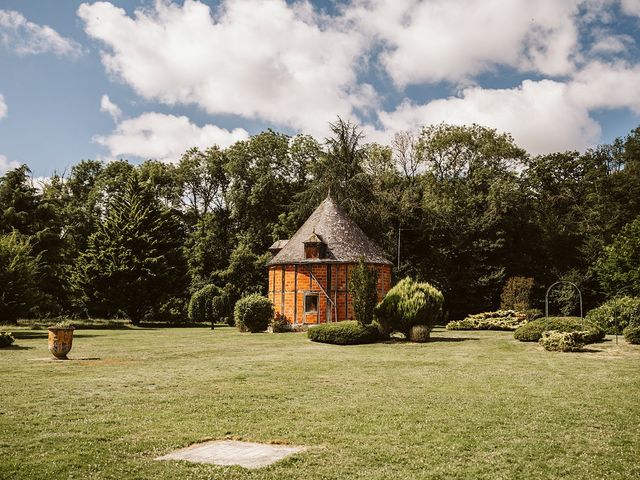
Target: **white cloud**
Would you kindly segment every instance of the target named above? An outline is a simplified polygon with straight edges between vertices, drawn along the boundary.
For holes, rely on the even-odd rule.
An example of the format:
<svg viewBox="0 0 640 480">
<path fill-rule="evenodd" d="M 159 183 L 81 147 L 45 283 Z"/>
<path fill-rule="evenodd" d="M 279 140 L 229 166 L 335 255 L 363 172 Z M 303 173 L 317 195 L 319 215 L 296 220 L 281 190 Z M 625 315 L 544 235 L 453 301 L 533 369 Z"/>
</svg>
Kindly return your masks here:
<svg viewBox="0 0 640 480">
<path fill-rule="evenodd" d="M 636 43 L 631 35 L 621 34 L 616 35 L 610 34 L 600 36 L 591 48 L 591 52 L 607 55 L 612 54 L 618 54 L 627 52 L 629 47 Z"/>
<path fill-rule="evenodd" d="M 526 80 L 516 89 L 486 89 L 478 87 L 465 89 L 460 97 L 435 100 L 423 105 L 416 105 L 406 102 L 393 112 L 380 114 L 381 121 L 386 130 L 391 131 L 414 129 L 418 126 L 443 122 L 462 125 L 475 123 L 513 134 L 515 142 L 533 154 L 576 149 L 581 150 L 593 144 L 599 139 L 600 127 L 589 115 L 586 108 L 571 99 L 566 84 L 550 80 L 535 81 Z"/>
<path fill-rule="evenodd" d="M 176 162 L 186 150 L 192 147 L 198 147 L 202 149 L 215 145 L 226 147 L 237 141 L 248 138 L 248 133 L 243 129 L 238 128 L 231 131 L 208 124 L 201 127 L 194 124 L 185 116 L 176 116 L 152 112 L 143 114 L 138 117 L 121 121 L 112 133 L 108 135 L 94 137 L 94 141 L 106 147 L 109 151 L 112 157 L 134 156 L 146 159 L 154 159 L 167 162 Z"/>
<path fill-rule="evenodd" d="M 7 116 L 8 108 L 4 99 L 4 97 L 0 92 L 0 119 L 1 119 Z"/>
<path fill-rule="evenodd" d="M 632 66 L 624 62 L 608 63 L 594 62 L 589 64 L 575 75 L 569 85 L 571 98 L 577 103 L 591 110 L 604 108 L 608 109 L 623 108 L 628 108 L 635 112 L 640 114 L 640 65 Z"/>
<path fill-rule="evenodd" d="M 9 50 L 19 55 L 47 53 L 53 53 L 60 56 L 76 57 L 82 54 L 82 47 L 73 40 L 62 36 L 49 26 L 36 24 L 27 20 L 20 12 L 8 10 L 0 10 L 0 42 Z"/>
<path fill-rule="evenodd" d="M 4 155 L 0 155 L 0 175 L 5 173 L 9 170 L 16 168 L 20 166 L 20 163 L 15 161 L 11 161 Z"/>
<path fill-rule="evenodd" d="M 465 82 L 472 76 L 506 66 L 525 71 L 533 71 L 548 75 L 565 75 L 574 71 L 574 59 L 578 46 L 578 32 L 575 20 L 580 0 L 541 0 L 533 2 L 529 0 L 488 0 L 481 2 L 473 0 L 440 0 L 399 2 L 395 0 L 361 0 L 353 7 L 346 9 L 346 15 L 361 29 L 382 41 L 385 48 L 380 59 L 387 72 L 401 88 L 409 84 L 443 81 Z"/>
<path fill-rule="evenodd" d="M 121 110 L 116 104 L 112 102 L 107 94 L 103 94 L 101 98 L 100 107 L 100 111 L 103 112 L 108 113 L 113 119 L 116 123 L 118 121 L 122 114 Z"/>
<path fill-rule="evenodd" d="M 640 16 L 640 0 L 621 0 L 622 11 L 628 15 L 635 16 Z"/>
<path fill-rule="evenodd" d="M 314 133 L 325 132 L 327 123 L 339 115 L 350 117 L 357 108 L 366 108 L 376 102 L 373 89 L 365 84 L 357 84 L 357 70 L 365 39 L 357 32 L 341 28 L 338 21 L 330 21 L 318 14 L 309 3 L 297 3 L 290 6 L 283 0 L 226 0 L 212 13 L 208 5 L 192 0 L 186 0 L 182 6 L 158 0 L 152 9 L 138 8 L 130 18 L 124 10 L 106 2 L 80 5 L 77 13 L 84 23 L 86 33 L 104 44 L 102 60 L 108 72 L 131 86 L 140 96 L 170 104 L 194 104 L 212 114 L 236 114 L 248 118 L 257 118 Z"/>
</svg>

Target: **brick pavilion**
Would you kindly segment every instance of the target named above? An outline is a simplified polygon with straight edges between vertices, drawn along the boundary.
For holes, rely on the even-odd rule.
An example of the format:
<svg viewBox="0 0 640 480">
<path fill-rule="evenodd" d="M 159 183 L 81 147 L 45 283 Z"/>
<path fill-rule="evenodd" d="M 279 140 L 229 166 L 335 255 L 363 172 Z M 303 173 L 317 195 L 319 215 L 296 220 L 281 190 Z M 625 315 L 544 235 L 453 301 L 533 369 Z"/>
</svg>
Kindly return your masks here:
<svg viewBox="0 0 640 480">
<path fill-rule="evenodd" d="M 318 207 L 290 240 L 278 240 L 270 248 L 273 257 L 268 264 L 269 278 L 269 298 L 273 302 L 276 313 L 284 314 L 293 326 L 314 324 L 354 319 L 348 286 L 351 270 L 363 256 L 365 263 L 378 270 L 378 300 L 382 299 L 391 287 L 392 263 L 386 259 L 378 246 L 374 244 L 336 202 L 329 195 Z"/>
</svg>

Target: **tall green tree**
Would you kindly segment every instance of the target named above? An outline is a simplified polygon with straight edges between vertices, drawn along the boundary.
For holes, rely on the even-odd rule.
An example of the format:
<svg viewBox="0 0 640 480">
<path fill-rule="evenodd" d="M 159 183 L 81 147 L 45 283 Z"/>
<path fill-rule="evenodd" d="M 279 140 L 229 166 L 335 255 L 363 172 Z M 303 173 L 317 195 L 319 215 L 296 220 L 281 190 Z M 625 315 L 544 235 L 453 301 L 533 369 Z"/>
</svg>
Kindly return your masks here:
<svg viewBox="0 0 640 480">
<path fill-rule="evenodd" d="M 37 285 L 40 257 L 32 255 L 32 248 L 27 237 L 20 235 L 15 229 L 11 234 L 0 234 L 0 323 L 15 324 L 19 317 L 27 315 L 36 305 L 38 300 Z"/>
<path fill-rule="evenodd" d="M 169 210 L 164 209 L 148 188 L 140 183 L 137 174 L 131 173 L 122 193 L 116 193 L 109 199 L 105 217 L 100 223 L 96 232 L 89 238 L 87 250 L 79 256 L 75 278 L 75 283 L 82 293 L 85 306 L 90 314 L 111 316 L 124 313 L 135 324 L 158 313 L 166 303 L 175 298 L 186 299 L 186 288 L 187 284 L 186 265 L 182 250 L 183 236 L 179 223 Z"/>
<path fill-rule="evenodd" d="M 613 242 L 605 247 L 602 255 L 595 267 L 603 289 L 609 297 L 616 296 L 620 291 L 630 295 L 640 296 L 640 216 L 633 221 L 626 225 L 618 235 L 614 238 Z"/>
</svg>

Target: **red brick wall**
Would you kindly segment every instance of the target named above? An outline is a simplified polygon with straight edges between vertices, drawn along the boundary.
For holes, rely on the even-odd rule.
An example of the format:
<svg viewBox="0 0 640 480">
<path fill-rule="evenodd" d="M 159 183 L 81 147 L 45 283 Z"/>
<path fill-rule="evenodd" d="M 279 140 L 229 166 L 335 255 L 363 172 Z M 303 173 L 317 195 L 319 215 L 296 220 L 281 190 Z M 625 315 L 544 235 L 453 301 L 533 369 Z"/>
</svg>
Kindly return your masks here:
<svg viewBox="0 0 640 480">
<path fill-rule="evenodd" d="M 338 321 L 353 319 L 353 313 L 350 296 L 348 292 L 348 281 L 351 271 L 355 264 L 304 264 L 300 265 L 279 265 L 269 267 L 269 288 L 268 297 L 273 302 L 275 311 L 284 314 L 291 323 L 306 324 L 324 323 L 328 321 Z M 392 269 L 390 265 L 374 265 L 378 272 L 378 300 L 380 301 L 391 287 L 392 275 Z M 318 294 L 318 312 L 304 314 L 304 300 L 305 294 Z M 325 293 L 329 295 L 333 302 L 328 300 Z"/>
</svg>

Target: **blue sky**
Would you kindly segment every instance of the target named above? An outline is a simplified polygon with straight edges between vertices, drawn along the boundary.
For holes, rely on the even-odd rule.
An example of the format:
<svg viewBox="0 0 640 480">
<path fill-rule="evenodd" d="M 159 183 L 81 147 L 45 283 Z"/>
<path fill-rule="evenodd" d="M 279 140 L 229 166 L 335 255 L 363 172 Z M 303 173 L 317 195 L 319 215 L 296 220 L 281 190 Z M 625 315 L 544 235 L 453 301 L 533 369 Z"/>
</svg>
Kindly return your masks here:
<svg viewBox="0 0 640 480">
<path fill-rule="evenodd" d="M 49 176 L 87 158 L 176 161 L 189 146 L 227 145 L 269 127 L 289 133 L 306 132 L 323 139 L 329 122 L 339 115 L 362 124 L 370 141 L 390 142 L 395 132 L 433 123 L 478 123 L 512 133 L 517 143 L 534 153 L 586 148 L 622 136 L 640 124 L 640 0 L 458 0 L 356 0 L 341 2 L 287 2 L 280 0 L 74 2 L 70 0 L 2 0 L 0 6 L 0 172 L 26 162 L 37 176 Z"/>
</svg>

